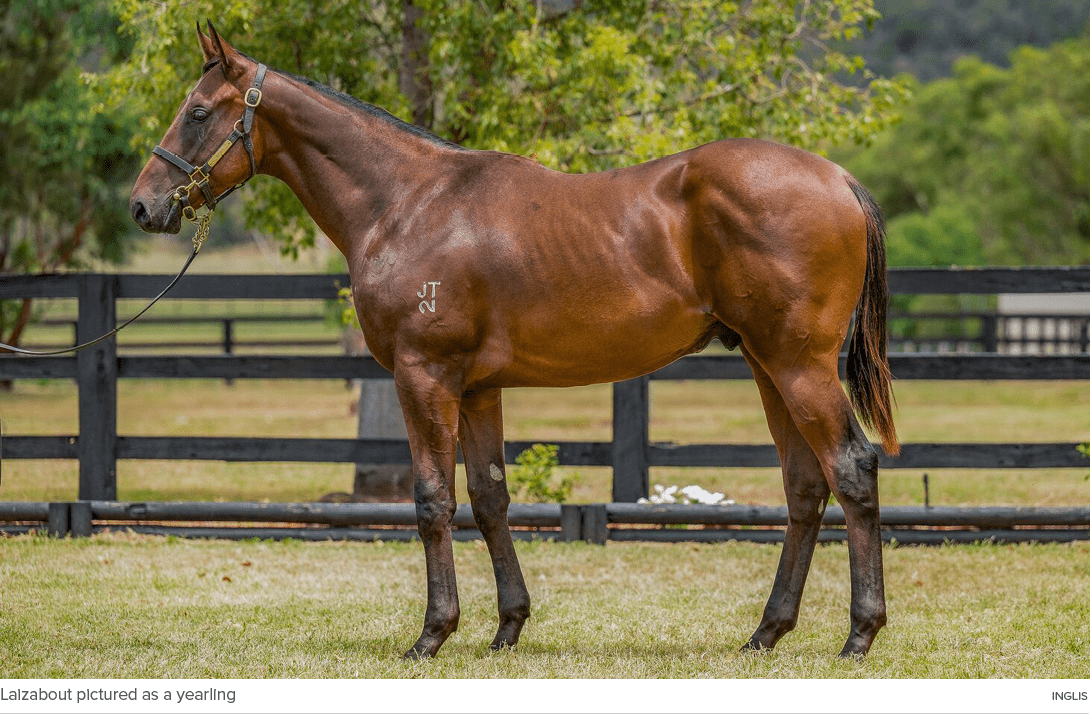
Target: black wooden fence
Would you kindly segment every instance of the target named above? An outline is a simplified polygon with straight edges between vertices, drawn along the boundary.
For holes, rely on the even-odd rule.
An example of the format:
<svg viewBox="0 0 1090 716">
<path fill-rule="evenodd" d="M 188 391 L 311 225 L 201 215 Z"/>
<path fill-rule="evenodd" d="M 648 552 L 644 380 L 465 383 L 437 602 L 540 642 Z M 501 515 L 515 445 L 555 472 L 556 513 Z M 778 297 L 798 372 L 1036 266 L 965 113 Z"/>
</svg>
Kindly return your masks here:
<svg viewBox="0 0 1090 716">
<path fill-rule="evenodd" d="M 79 463 L 79 499 L 92 504 L 117 501 L 116 464 L 118 459 L 403 463 L 410 459 L 405 441 L 350 439 L 122 436 L 117 434 L 117 380 L 138 378 L 299 379 L 387 378 L 391 375 L 366 356 L 120 356 L 112 339 L 70 357 L 0 357 L 0 379 L 74 378 L 78 383 L 79 435 L 3 436 L 1 457 L 7 459 L 77 459 Z M 630 503 L 648 494 L 649 469 L 654 466 L 705 467 L 776 467 L 779 462 L 773 445 L 650 443 L 649 438 L 649 381 L 750 378 L 749 368 L 738 355 L 689 356 L 648 376 L 613 385 L 613 439 L 609 442 L 559 442 L 559 459 L 565 465 L 610 466 L 613 470 L 613 504 Z M 170 277 L 126 274 L 76 274 L 1 278 L 0 299 L 76 297 L 80 303 L 76 340 L 88 341 L 115 326 L 117 299 L 146 299 L 156 295 Z M 1090 380 L 1090 355 L 1006 355 L 982 354 L 891 354 L 892 373 L 900 380 Z M 901 269 L 890 272 L 891 292 L 899 294 L 1065 293 L 1090 291 L 1090 267 L 1004 269 Z M 1074 443 L 904 444 L 901 456 L 881 459 L 886 468 L 1032 468 L 1083 467 L 1087 464 Z M 314 275 L 262 276 L 206 275 L 186 277 L 172 292 L 172 299 L 335 299 L 338 286 L 348 285 L 347 276 Z M 580 534 L 600 536 L 607 522 L 620 514 L 606 506 L 580 506 Z M 530 443 L 510 441 L 505 448 L 510 461 Z M 5 506 L 0 515 L 17 513 L 19 508 Z"/>
<path fill-rule="evenodd" d="M 241 348 L 302 348 L 337 347 L 343 345 L 341 337 L 311 338 L 287 337 L 273 338 L 239 338 L 237 330 L 239 326 L 249 324 L 319 324 L 327 320 L 327 316 L 319 313 L 295 314 L 250 314 L 242 313 L 222 316 L 190 316 L 142 317 L 138 324 L 142 326 L 169 326 L 183 335 L 189 326 L 200 325 L 212 325 L 218 327 L 220 337 L 216 340 L 198 340 L 171 338 L 161 340 L 127 341 L 121 346 L 128 350 L 165 349 L 210 349 L 229 356 Z M 73 318 L 51 318 L 40 321 L 35 325 L 48 326 L 69 326 L 72 331 L 72 341 L 68 346 L 75 345 L 79 321 Z M 64 344 L 24 344 L 20 347 L 44 351 L 65 348 Z"/>
</svg>

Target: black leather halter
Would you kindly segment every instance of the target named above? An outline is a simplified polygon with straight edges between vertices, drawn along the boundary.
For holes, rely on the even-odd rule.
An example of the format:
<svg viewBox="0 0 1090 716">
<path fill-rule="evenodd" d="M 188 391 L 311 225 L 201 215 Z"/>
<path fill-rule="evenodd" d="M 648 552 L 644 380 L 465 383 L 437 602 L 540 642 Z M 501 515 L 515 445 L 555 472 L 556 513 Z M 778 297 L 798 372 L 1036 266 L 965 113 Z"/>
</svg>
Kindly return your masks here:
<svg viewBox="0 0 1090 716">
<path fill-rule="evenodd" d="M 197 215 L 189 200 L 193 188 L 199 189 L 204 196 L 209 211 L 213 210 L 218 202 L 231 193 L 242 186 L 257 173 L 252 140 L 250 135 L 255 111 L 262 99 L 261 89 L 267 70 L 267 66 L 259 63 L 254 82 L 244 95 L 245 110 L 242 118 L 235 123 L 231 133 L 211 157 L 202 166 L 196 166 L 159 145 L 154 147 L 153 153 L 187 173 L 191 183 L 175 188 L 171 200 L 181 202 L 183 215 L 188 221 L 197 221 Z M 244 181 L 230 187 L 217 196 L 212 194 L 209 184 L 211 171 L 238 139 L 242 139 L 250 161 L 251 173 Z"/>
</svg>

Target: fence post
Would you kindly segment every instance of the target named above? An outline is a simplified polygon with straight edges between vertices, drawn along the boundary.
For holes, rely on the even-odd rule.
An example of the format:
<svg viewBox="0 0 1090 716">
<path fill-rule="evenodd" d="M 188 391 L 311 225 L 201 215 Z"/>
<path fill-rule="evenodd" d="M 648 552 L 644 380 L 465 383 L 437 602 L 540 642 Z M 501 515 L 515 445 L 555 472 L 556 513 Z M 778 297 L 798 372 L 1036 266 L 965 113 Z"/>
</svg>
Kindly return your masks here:
<svg viewBox="0 0 1090 716">
<path fill-rule="evenodd" d="M 981 327 L 981 343 L 983 352 L 988 353 L 998 353 L 998 317 L 994 314 L 986 314 L 982 316 Z"/>
<path fill-rule="evenodd" d="M 69 503 L 69 529 L 72 537 L 90 537 L 93 531 L 92 526 L 92 514 L 91 503 L 86 501 Z"/>
<path fill-rule="evenodd" d="M 576 504 L 561 504 L 561 541 L 566 542 L 578 541 L 582 539 L 583 506 Z"/>
<path fill-rule="evenodd" d="M 223 321 L 223 353 L 226 355 L 232 355 L 234 347 L 234 334 L 233 327 L 234 323 L 233 319 L 225 318 Z"/>
<path fill-rule="evenodd" d="M 223 351 L 225 355 L 232 355 L 234 350 L 234 320 L 229 318 L 223 319 Z M 235 381 L 231 378 L 224 378 L 224 384 L 231 387 Z"/>
<path fill-rule="evenodd" d="M 69 531 L 69 503 L 49 503 L 48 506 L 47 534 L 52 537 L 57 537 L 62 538 L 68 535 Z"/>
<path fill-rule="evenodd" d="M 116 338 L 111 338 L 77 353 L 77 370 L 79 413 L 79 500 L 116 500 L 117 408 L 117 361 Z M 77 327 L 77 341 L 82 342 L 91 341 L 116 327 L 116 277 L 111 275 L 89 274 L 82 277 L 79 295 L 79 319 Z"/>
<path fill-rule="evenodd" d="M 613 416 L 612 461 L 613 477 L 612 498 L 613 502 L 634 502 L 649 495 L 649 462 L 648 458 L 649 422 L 649 378 L 644 376 L 613 384 Z"/>
<path fill-rule="evenodd" d="M 590 544 L 598 544 L 603 545 L 607 543 L 609 534 L 607 505 L 603 504 L 582 505 L 582 532 L 581 539 Z"/>
</svg>

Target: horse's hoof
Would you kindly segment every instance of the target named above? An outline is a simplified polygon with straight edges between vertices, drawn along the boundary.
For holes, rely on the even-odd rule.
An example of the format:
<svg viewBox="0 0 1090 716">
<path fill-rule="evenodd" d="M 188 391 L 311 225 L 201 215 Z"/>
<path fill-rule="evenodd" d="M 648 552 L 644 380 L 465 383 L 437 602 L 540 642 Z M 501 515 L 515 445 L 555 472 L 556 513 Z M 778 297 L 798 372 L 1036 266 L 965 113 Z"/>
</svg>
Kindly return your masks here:
<svg viewBox="0 0 1090 716">
<path fill-rule="evenodd" d="M 494 639 L 489 647 L 493 651 L 498 651 L 507 648 L 512 648 L 517 645 L 523 625 L 522 621 L 501 624 Z"/>
<path fill-rule="evenodd" d="M 846 659 L 860 660 L 868 654 L 871 640 L 867 640 L 850 636 L 839 655 L 839 658 Z"/>
<path fill-rule="evenodd" d="M 433 650 L 428 649 L 419 645 L 415 645 L 403 654 L 402 659 L 406 661 L 413 661 L 415 662 L 428 660 L 434 657 L 437 652 L 437 649 Z"/>
<path fill-rule="evenodd" d="M 740 651 L 746 652 L 751 651 L 759 652 L 772 650 L 777 640 L 773 639 L 762 638 L 763 629 L 759 628 L 752 635 L 748 641 L 741 647 Z"/>
<path fill-rule="evenodd" d="M 849 660 L 860 661 L 864 659 L 868 653 L 867 650 L 861 650 L 849 648 L 847 644 L 837 657 L 844 660 Z"/>
</svg>

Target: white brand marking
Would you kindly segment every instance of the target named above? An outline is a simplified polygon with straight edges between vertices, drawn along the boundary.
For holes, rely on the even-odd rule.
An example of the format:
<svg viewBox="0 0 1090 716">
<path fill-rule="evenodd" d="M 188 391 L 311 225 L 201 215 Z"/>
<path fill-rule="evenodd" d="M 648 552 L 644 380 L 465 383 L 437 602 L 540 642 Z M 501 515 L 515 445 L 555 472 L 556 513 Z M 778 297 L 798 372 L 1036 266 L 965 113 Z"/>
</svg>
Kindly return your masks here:
<svg viewBox="0 0 1090 716">
<path fill-rule="evenodd" d="M 423 299 L 419 304 L 418 308 L 421 313 L 429 312 L 436 313 L 436 288 L 441 282 L 437 281 L 423 282 L 423 287 L 421 292 L 417 292 L 417 297 Z M 429 290 L 430 285 L 430 300 L 428 300 Z"/>
</svg>

